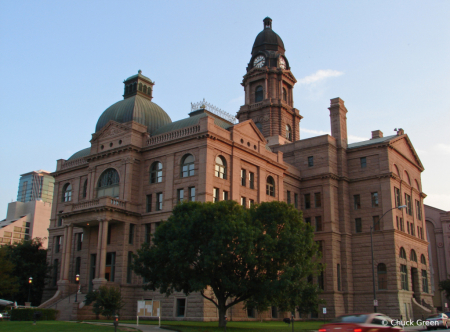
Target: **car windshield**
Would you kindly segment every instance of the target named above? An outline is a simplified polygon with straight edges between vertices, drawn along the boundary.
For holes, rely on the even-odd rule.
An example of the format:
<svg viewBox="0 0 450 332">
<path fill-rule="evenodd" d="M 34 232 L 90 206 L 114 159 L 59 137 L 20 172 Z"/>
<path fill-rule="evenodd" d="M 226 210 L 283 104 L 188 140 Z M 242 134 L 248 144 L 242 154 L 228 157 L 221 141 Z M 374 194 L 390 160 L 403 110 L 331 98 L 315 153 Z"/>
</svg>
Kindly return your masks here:
<svg viewBox="0 0 450 332">
<path fill-rule="evenodd" d="M 332 321 L 334 323 L 362 323 L 366 322 L 368 315 L 344 315 L 346 316 L 341 316 Z"/>
</svg>

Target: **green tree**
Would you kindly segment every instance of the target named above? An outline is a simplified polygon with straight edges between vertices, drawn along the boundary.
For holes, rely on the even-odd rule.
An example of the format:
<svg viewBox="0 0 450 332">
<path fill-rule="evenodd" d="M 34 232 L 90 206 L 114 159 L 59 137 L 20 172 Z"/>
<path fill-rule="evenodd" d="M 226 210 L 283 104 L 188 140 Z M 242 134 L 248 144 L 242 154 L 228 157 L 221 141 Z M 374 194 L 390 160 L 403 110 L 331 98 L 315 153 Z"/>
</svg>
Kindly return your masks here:
<svg viewBox="0 0 450 332">
<path fill-rule="evenodd" d="M 101 286 L 98 291 L 91 291 L 87 293 L 84 301 L 87 306 L 94 302 L 93 307 L 93 311 L 98 317 L 100 314 L 107 317 L 109 319 L 117 313 L 124 307 L 125 303 L 123 300 L 120 289 L 116 287 Z"/>
<path fill-rule="evenodd" d="M 0 247 L 0 296 L 9 295 L 15 294 L 18 290 L 19 284 L 18 286 L 17 278 L 14 274 L 14 265 L 11 261 L 8 256 L 7 247 L 2 246 L 4 247 Z"/>
<path fill-rule="evenodd" d="M 309 275 L 314 274 L 319 269 L 316 245 L 312 228 L 303 222 L 301 213 L 292 206 L 282 202 L 262 203 L 249 209 L 244 208 L 233 201 L 223 201 L 216 203 L 189 202 L 177 205 L 167 222 L 163 223 L 155 233 L 152 246 L 147 243 L 142 246 L 134 260 L 133 267 L 136 273 L 144 277 L 148 282 L 144 285 L 144 289 L 157 290 L 168 295 L 176 291 L 183 292 L 187 295 L 192 292 L 198 292 L 217 307 L 219 314 L 219 326 L 224 326 L 224 318 L 227 309 L 238 303 L 258 306 L 267 301 L 271 302 L 277 300 L 280 293 L 287 294 L 287 290 L 297 291 L 298 279 L 306 281 Z"/>
<path fill-rule="evenodd" d="M 450 279 L 445 279 L 447 280 L 440 281 L 439 284 L 439 290 L 445 292 L 445 295 L 448 301 L 450 301 Z"/>
<path fill-rule="evenodd" d="M 27 240 L 10 245 L 4 247 L 11 262 L 14 266 L 13 275 L 16 276 L 19 287 L 19 291 L 17 293 L 9 292 L 5 296 L 12 300 L 16 301 L 20 304 L 24 304 L 28 299 L 28 295 L 31 287 L 30 300 L 33 306 L 40 305 L 46 279 L 49 277 L 50 268 L 46 263 L 47 250 L 43 249 L 41 239 L 36 238 L 31 240 Z M 28 280 L 30 276 L 34 279 L 30 287 Z"/>
</svg>

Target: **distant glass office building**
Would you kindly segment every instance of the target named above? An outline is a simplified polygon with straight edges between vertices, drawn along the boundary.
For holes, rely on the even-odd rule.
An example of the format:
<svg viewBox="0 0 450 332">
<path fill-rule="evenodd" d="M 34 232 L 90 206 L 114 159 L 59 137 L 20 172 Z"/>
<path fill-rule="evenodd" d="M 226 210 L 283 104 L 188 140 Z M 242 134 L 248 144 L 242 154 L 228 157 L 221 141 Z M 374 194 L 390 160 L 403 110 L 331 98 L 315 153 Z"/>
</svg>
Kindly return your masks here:
<svg viewBox="0 0 450 332">
<path fill-rule="evenodd" d="M 20 179 L 19 184 L 17 199 L 18 202 L 27 202 L 37 200 L 41 200 L 45 202 L 51 203 L 53 198 L 54 179 L 49 172 L 42 170 L 34 171 L 28 173 L 22 174 Z"/>
</svg>

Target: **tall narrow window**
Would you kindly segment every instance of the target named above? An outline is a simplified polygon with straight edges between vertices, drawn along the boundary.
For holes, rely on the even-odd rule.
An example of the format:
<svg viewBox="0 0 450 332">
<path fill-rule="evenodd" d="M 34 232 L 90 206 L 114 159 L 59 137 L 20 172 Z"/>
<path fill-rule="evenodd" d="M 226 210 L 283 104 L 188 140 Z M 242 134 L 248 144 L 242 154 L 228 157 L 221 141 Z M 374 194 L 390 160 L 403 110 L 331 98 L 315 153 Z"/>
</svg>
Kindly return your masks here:
<svg viewBox="0 0 450 332">
<path fill-rule="evenodd" d="M 151 212 L 152 210 L 152 195 L 150 194 L 151 195 L 146 195 L 146 212 Z"/>
<path fill-rule="evenodd" d="M 402 264 L 400 265 L 401 281 L 401 289 L 404 290 L 408 290 L 408 281 L 407 270 L 407 266 Z"/>
<path fill-rule="evenodd" d="M 227 166 L 225 158 L 224 158 L 221 156 L 217 156 L 216 159 L 215 172 L 215 176 L 220 178 L 225 179 L 227 178 Z"/>
<path fill-rule="evenodd" d="M 305 209 L 307 209 L 311 208 L 311 198 L 310 194 L 306 194 L 304 195 L 304 199 L 305 205 L 304 203 Z"/>
<path fill-rule="evenodd" d="M 428 285 L 428 281 L 427 272 L 426 270 L 422 270 L 422 288 L 424 293 L 428 293 L 429 292 Z"/>
<path fill-rule="evenodd" d="M 400 251 L 399 257 L 404 259 L 408 258 L 406 256 L 406 252 L 404 248 L 402 247 L 401 246 Z"/>
<path fill-rule="evenodd" d="M 131 244 L 135 243 L 134 242 L 135 228 L 135 224 L 129 224 L 129 239 L 128 243 Z"/>
<path fill-rule="evenodd" d="M 360 157 L 360 164 L 361 168 L 366 168 L 367 164 L 366 157 L 362 157 L 361 159 Z"/>
<path fill-rule="evenodd" d="M 245 197 L 241 197 L 241 204 L 243 207 L 247 207 L 246 204 L 246 198 Z"/>
<path fill-rule="evenodd" d="M 254 189 L 255 188 L 254 183 L 254 174 L 253 172 L 249 172 L 249 187 L 250 189 Z"/>
<path fill-rule="evenodd" d="M 379 231 L 381 228 L 381 226 L 379 220 L 379 216 L 373 216 L 373 228 L 375 231 Z"/>
<path fill-rule="evenodd" d="M 62 236 L 56 236 L 55 239 L 55 253 L 59 253 L 61 250 L 62 240 Z"/>
<path fill-rule="evenodd" d="M 184 198 L 184 189 L 178 189 L 177 192 L 177 203 L 179 203 L 183 202 Z"/>
<path fill-rule="evenodd" d="M 311 224 L 311 217 L 306 217 L 305 219 L 305 223 L 309 224 L 310 226 Z"/>
<path fill-rule="evenodd" d="M 152 164 L 150 168 L 150 183 L 158 183 L 162 182 L 162 173 L 163 167 L 162 163 L 157 161 Z"/>
<path fill-rule="evenodd" d="M 108 223 L 107 236 L 107 243 L 108 245 L 111 244 L 112 232 L 112 224 L 110 223 Z"/>
<path fill-rule="evenodd" d="M 337 264 L 337 287 L 338 291 L 341 291 L 341 268 L 340 264 Z"/>
<path fill-rule="evenodd" d="M 246 186 L 246 171 L 245 169 L 241 169 L 241 184 L 242 186 Z"/>
<path fill-rule="evenodd" d="M 156 209 L 157 211 L 161 211 L 163 207 L 163 193 L 157 193 L 156 196 Z"/>
<path fill-rule="evenodd" d="M 297 208 L 298 208 L 298 194 L 296 193 L 294 193 L 294 207 Z"/>
<path fill-rule="evenodd" d="M 128 252 L 127 263 L 127 278 L 126 282 L 129 284 L 131 284 L 132 278 L 132 259 L 133 255 L 132 251 L 130 251 Z"/>
<path fill-rule="evenodd" d="M 403 231 L 404 231 L 404 223 L 403 218 L 399 218 L 400 224 L 400 230 Z"/>
<path fill-rule="evenodd" d="M 378 197 L 378 193 L 376 192 L 372 192 L 371 195 L 372 207 L 377 207 L 379 206 Z"/>
<path fill-rule="evenodd" d="M 266 186 L 266 195 L 270 196 L 275 197 L 275 182 L 273 178 L 274 177 L 269 176 L 267 179 Z"/>
<path fill-rule="evenodd" d="M 120 181 L 118 172 L 114 168 L 109 168 L 103 172 L 99 179 L 97 187 L 97 197 L 110 196 L 110 197 L 119 198 L 119 185 Z"/>
<path fill-rule="evenodd" d="M 87 196 L 87 187 L 88 183 L 87 178 L 84 182 L 83 186 L 82 197 L 82 198 L 86 198 Z"/>
<path fill-rule="evenodd" d="M 407 214 L 411 215 L 412 217 L 412 212 L 411 197 L 407 194 L 405 192 L 405 205 L 407 206 L 406 209 Z"/>
<path fill-rule="evenodd" d="M 195 187 L 190 187 L 188 188 L 189 192 L 189 201 L 195 201 L 195 197 L 196 195 L 195 191 Z"/>
<path fill-rule="evenodd" d="M 356 233 L 358 233 L 362 232 L 362 222 L 361 218 L 356 218 L 355 221 L 355 229 Z"/>
<path fill-rule="evenodd" d="M 394 194 L 396 207 L 398 207 L 402 205 L 401 202 L 402 204 L 401 200 L 400 189 L 399 189 L 395 187 L 394 188 Z"/>
<path fill-rule="evenodd" d="M 182 158 L 181 169 L 181 177 L 187 177 L 192 176 L 195 174 L 194 169 L 194 162 L 195 160 L 193 156 L 194 155 L 188 154 Z"/>
<path fill-rule="evenodd" d="M 176 311 L 177 317 L 185 317 L 186 301 L 186 299 L 182 298 L 184 299 L 177 299 L 176 306 Z"/>
<path fill-rule="evenodd" d="M 59 215 L 63 213 L 63 211 L 59 211 L 59 214 L 57 220 L 57 224 L 58 228 L 60 226 L 62 226 L 62 217 L 63 216 Z"/>
<path fill-rule="evenodd" d="M 249 199 L 249 207 L 252 207 L 255 203 L 253 199 Z"/>
<path fill-rule="evenodd" d="M 292 131 L 290 125 L 286 124 L 285 128 L 286 132 L 286 137 L 285 135 L 286 139 L 288 139 L 290 141 L 292 141 Z"/>
<path fill-rule="evenodd" d="M 379 290 L 383 290 L 387 289 L 387 271 L 386 266 L 384 263 L 380 263 L 377 267 L 378 284 L 378 288 Z"/>
<path fill-rule="evenodd" d="M 412 249 L 410 253 L 410 260 L 416 262 L 417 262 L 417 256 L 415 250 Z"/>
<path fill-rule="evenodd" d="M 313 167 L 314 165 L 314 161 L 313 156 L 309 156 L 311 157 L 308 157 L 308 167 Z"/>
<path fill-rule="evenodd" d="M 316 209 L 318 207 L 321 207 L 321 193 L 315 193 L 314 195 L 315 205 Z"/>
<path fill-rule="evenodd" d="M 77 239 L 77 251 L 81 251 L 82 250 L 83 238 L 83 233 L 77 233 L 76 237 Z"/>
<path fill-rule="evenodd" d="M 64 185 L 63 189 L 62 198 L 62 202 L 70 202 L 72 197 L 72 187 L 70 183 L 68 183 Z"/>
<path fill-rule="evenodd" d="M 229 194 L 228 196 L 228 191 L 224 191 L 222 192 L 223 194 L 223 200 L 228 200 Z"/>
<path fill-rule="evenodd" d="M 322 218 L 321 216 L 317 216 L 315 217 L 316 231 L 323 231 Z"/>
<path fill-rule="evenodd" d="M 213 202 L 218 202 L 219 200 L 219 189 L 217 188 L 213 188 Z"/>
<path fill-rule="evenodd" d="M 75 262 L 75 271 L 74 275 L 76 278 L 76 275 L 80 275 L 81 271 L 81 257 L 76 257 Z"/>
<path fill-rule="evenodd" d="M 361 209 L 360 195 L 356 195 L 352 196 L 354 197 L 354 209 L 356 210 Z"/>
<path fill-rule="evenodd" d="M 317 280 L 318 282 L 318 287 L 322 290 L 324 290 L 324 273 L 323 268 L 322 270 L 318 276 Z M 322 269 L 322 266 L 321 267 Z"/>
<path fill-rule="evenodd" d="M 149 223 L 147 224 L 145 224 L 145 240 L 143 240 L 147 243 L 150 243 L 151 237 L 151 224 Z"/>
<path fill-rule="evenodd" d="M 291 192 L 289 191 L 287 191 L 287 204 L 291 204 Z"/>
<path fill-rule="evenodd" d="M 258 102 L 262 101 L 263 99 L 263 87 L 261 86 L 257 86 L 255 90 L 255 103 Z"/>
<path fill-rule="evenodd" d="M 416 207 L 416 216 L 419 221 L 423 220 L 422 219 L 422 212 L 421 205 L 420 201 L 416 200 L 415 199 Z"/>
<path fill-rule="evenodd" d="M 116 253 L 114 252 L 108 252 L 106 255 L 105 274 L 105 279 L 108 281 L 114 281 L 115 277 L 115 257 Z"/>
<path fill-rule="evenodd" d="M 283 88 L 282 91 L 282 97 L 283 101 L 287 102 L 287 92 L 285 88 Z"/>
<path fill-rule="evenodd" d="M 422 253 L 421 258 L 421 263 L 425 265 L 426 265 L 426 259 L 424 255 Z"/>
</svg>

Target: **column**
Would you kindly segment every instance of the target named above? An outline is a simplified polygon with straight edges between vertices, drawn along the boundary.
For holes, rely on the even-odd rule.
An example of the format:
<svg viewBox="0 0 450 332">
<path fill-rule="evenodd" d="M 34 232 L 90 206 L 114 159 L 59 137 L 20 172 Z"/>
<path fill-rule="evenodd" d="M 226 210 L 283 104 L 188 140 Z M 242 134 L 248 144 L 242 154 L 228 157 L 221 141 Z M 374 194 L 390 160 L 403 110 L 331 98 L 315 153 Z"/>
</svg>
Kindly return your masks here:
<svg viewBox="0 0 450 332">
<path fill-rule="evenodd" d="M 65 272 L 66 251 L 67 238 L 68 228 L 66 227 L 65 226 L 64 231 L 63 242 L 64 240 L 62 251 L 60 269 L 60 279 L 58 280 L 64 280 L 64 274 L 65 276 L 64 270 Z"/>
<path fill-rule="evenodd" d="M 69 279 L 69 275 L 70 259 L 72 248 L 73 228 L 73 224 L 70 224 L 67 228 L 66 233 L 67 237 L 65 239 L 65 243 L 64 248 L 65 246 L 65 252 L 64 257 L 65 255 L 64 262 L 64 275 L 63 280 L 67 280 Z"/>
<path fill-rule="evenodd" d="M 103 221 L 103 226 L 101 234 L 101 246 L 100 255 L 98 260 L 99 264 L 99 273 L 98 278 L 103 279 L 105 279 L 105 269 L 106 259 L 107 243 L 108 227 L 109 223 L 107 219 Z"/>
<path fill-rule="evenodd" d="M 94 279 L 99 278 L 99 268 L 100 264 L 99 263 L 101 255 L 101 248 L 102 242 L 101 244 L 102 238 L 103 222 L 104 221 L 100 219 L 99 221 L 98 236 L 97 247 L 96 264 L 95 269 L 96 269 Z"/>
</svg>

